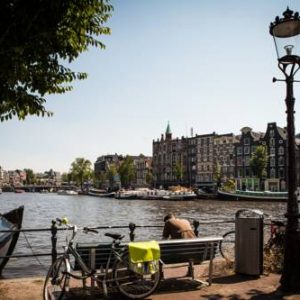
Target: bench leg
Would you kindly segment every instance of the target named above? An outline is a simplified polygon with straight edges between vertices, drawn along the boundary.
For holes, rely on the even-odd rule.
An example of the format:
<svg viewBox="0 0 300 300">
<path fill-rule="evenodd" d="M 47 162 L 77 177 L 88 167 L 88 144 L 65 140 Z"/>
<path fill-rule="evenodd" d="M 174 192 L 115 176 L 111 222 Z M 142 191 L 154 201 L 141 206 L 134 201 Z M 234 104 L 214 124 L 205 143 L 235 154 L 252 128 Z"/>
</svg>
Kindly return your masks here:
<svg viewBox="0 0 300 300">
<path fill-rule="evenodd" d="M 159 264 L 159 268 L 160 276 L 161 280 L 165 279 L 164 276 L 163 264 L 161 261 Z"/>
<path fill-rule="evenodd" d="M 191 277 L 193 281 L 195 279 L 194 270 L 194 265 L 193 260 L 190 260 L 189 263 L 188 268 L 187 277 Z"/>
<path fill-rule="evenodd" d="M 83 288 L 85 289 L 86 287 L 86 279 L 82 279 Z M 82 276 L 83 276 L 86 274 L 82 271 L 84 270 L 81 271 Z"/>
</svg>

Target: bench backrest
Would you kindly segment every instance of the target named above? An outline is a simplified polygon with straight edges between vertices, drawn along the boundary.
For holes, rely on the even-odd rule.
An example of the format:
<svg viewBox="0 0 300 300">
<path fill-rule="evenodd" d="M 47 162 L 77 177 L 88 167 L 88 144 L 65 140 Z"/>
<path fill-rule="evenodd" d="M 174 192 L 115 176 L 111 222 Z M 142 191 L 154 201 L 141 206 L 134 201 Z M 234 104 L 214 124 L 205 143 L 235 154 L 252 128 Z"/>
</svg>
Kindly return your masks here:
<svg viewBox="0 0 300 300">
<path fill-rule="evenodd" d="M 222 237 L 208 237 L 204 238 L 184 239 L 165 240 L 158 241 L 161 251 L 161 259 L 163 263 L 168 264 L 184 263 L 192 260 L 195 264 L 199 264 L 206 260 L 208 260 L 216 255 L 219 243 L 222 239 Z M 110 252 L 110 243 L 94 244 L 77 244 L 76 248 L 86 265 L 94 269 L 99 269 L 101 266 L 105 268 Z M 77 263 L 75 263 L 75 269 L 79 269 Z M 111 268 L 114 261 L 112 257 Z M 125 243 L 120 246 L 125 246 L 128 244 Z"/>
<path fill-rule="evenodd" d="M 212 259 L 217 254 L 219 242 L 223 239 L 220 237 L 216 237 L 208 238 L 182 239 L 171 240 L 167 240 L 159 241 L 161 252 L 161 260 L 166 264 L 172 264 L 188 262 L 189 260 L 193 260 L 194 264 L 199 264 L 206 260 L 209 260 L 212 254 Z"/>
</svg>

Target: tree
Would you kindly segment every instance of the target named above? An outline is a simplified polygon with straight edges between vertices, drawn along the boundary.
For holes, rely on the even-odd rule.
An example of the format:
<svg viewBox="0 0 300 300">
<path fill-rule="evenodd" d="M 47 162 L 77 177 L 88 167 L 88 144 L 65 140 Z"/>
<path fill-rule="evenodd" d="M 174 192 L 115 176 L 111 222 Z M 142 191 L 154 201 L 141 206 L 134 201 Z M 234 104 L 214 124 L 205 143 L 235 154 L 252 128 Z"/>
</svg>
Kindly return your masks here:
<svg viewBox="0 0 300 300">
<path fill-rule="evenodd" d="M 110 188 L 112 188 L 113 189 L 115 184 L 115 180 L 118 174 L 117 168 L 115 164 L 113 163 L 112 163 L 108 165 L 108 169 L 106 173 L 106 177 L 108 181 L 109 179 L 109 184 Z"/>
<path fill-rule="evenodd" d="M 261 189 L 263 186 L 263 179 L 266 177 L 267 173 L 268 156 L 267 149 L 267 148 L 268 147 L 260 145 L 262 146 L 258 146 L 254 152 L 252 153 L 250 161 L 250 165 L 255 176 L 256 176 L 260 179 L 261 185 Z"/>
<path fill-rule="evenodd" d="M 66 182 L 70 183 L 72 180 L 72 174 L 70 173 L 63 173 L 61 177 L 62 181 L 62 182 Z"/>
<path fill-rule="evenodd" d="M 147 169 L 146 176 L 146 183 L 151 186 L 153 185 L 154 179 L 153 173 L 151 169 Z"/>
<path fill-rule="evenodd" d="M 110 17 L 113 9 L 108 0 L 33 0 L 27 1 L 5 0 L 0 2 L 0 8 L 1 14 L 0 25 L 0 121 L 11 119 L 15 115 L 22 121 L 27 115 L 52 115 L 45 107 L 45 94 L 60 94 L 72 90 L 70 83 L 76 79 L 82 80 L 88 77 L 86 73 L 72 71 L 66 64 L 72 62 L 83 52 L 87 51 L 91 45 L 102 49 L 106 46 L 98 39 L 100 35 L 110 34 L 110 29 L 104 25 Z"/>
<path fill-rule="evenodd" d="M 103 172 L 96 174 L 94 172 L 93 177 L 93 186 L 98 188 L 102 188 L 103 184 L 105 183 L 106 177 L 105 173 Z"/>
<path fill-rule="evenodd" d="M 91 163 L 90 161 L 83 158 L 76 158 L 74 162 L 71 164 L 71 168 L 70 173 L 72 174 L 72 178 L 76 181 L 76 183 L 80 185 L 82 191 L 83 189 L 84 180 L 85 181 L 91 179 L 92 175 Z"/>
<path fill-rule="evenodd" d="M 136 169 L 134 165 L 133 158 L 127 155 L 126 157 L 119 167 L 118 172 L 119 173 L 122 186 L 126 187 L 127 188 L 131 185 L 133 180 L 136 176 Z"/>
<path fill-rule="evenodd" d="M 221 185 L 222 177 L 222 172 L 221 167 L 218 161 L 214 166 L 214 171 L 213 176 L 215 183 L 216 181 L 217 187 L 218 189 Z"/>
<path fill-rule="evenodd" d="M 36 183 L 36 177 L 32 169 L 24 169 L 24 170 L 26 173 L 26 179 L 25 183 L 28 185 Z"/>
<path fill-rule="evenodd" d="M 183 165 L 181 161 L 177 161 L 174 167 L 174 173 L 177 180 L 181 182 L 183 178 Z"/>
</svg>

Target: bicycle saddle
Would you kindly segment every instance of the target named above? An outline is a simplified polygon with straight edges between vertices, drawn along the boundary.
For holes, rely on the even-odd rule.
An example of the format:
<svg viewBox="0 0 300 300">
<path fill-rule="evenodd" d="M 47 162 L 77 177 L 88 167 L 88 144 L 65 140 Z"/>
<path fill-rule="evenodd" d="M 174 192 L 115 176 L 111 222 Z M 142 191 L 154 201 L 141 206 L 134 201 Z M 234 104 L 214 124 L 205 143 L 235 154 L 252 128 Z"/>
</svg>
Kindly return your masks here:
<svg viewBox="0 0 300 300">
<path fill-rule="evenodd" d="M 105 233 L 104 235 L 112 238 L 116 240 L 120 239 L 118 240 L 120 240 L 124 238 L 125 237 L 120 234 L 114 233 Z"/>
</svg>

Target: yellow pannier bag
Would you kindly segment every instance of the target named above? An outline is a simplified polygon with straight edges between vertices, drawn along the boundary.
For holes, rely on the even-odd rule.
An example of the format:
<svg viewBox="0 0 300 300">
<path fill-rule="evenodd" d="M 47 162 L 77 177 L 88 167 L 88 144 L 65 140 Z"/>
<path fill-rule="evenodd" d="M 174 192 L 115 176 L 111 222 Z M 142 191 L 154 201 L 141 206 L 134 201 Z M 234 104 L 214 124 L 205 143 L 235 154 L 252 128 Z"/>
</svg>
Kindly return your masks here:
<svg viewBox="0 0 300 300">
<path fill-rule="evenodd" d="M 142 275 L 147 274 L 152 274 L 156 273 L 159 269 L 160 249 L 159 244 L 155 241 L 148 241 L 146 242 L 130 242 L 128 245 L 130 265 L 131 270 Z"/>
</svg>

